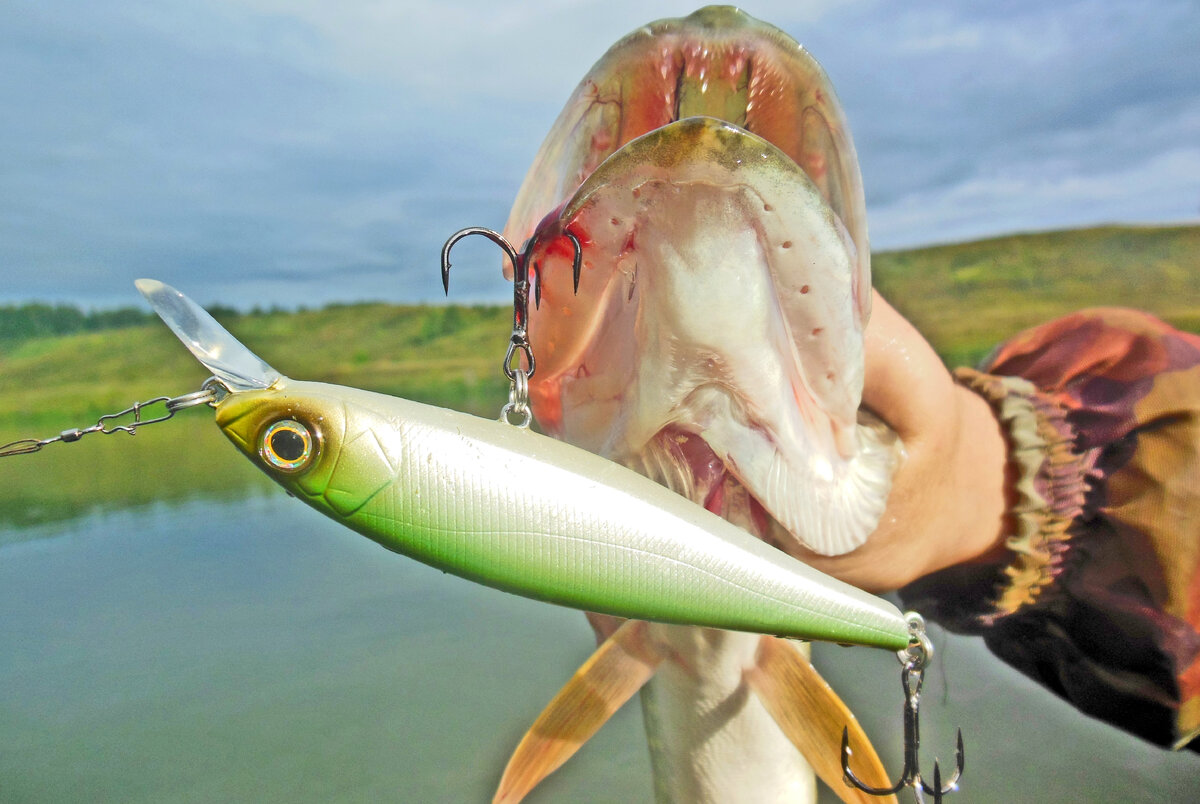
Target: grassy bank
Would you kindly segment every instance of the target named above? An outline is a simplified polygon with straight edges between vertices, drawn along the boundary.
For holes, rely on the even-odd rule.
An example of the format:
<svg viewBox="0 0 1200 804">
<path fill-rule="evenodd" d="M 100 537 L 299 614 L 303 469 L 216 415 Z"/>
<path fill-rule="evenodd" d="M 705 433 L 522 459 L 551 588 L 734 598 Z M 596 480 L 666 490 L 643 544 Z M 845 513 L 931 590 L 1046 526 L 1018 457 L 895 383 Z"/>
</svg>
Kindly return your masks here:
<svg viewBox="0 0 1200 804">
<path fill-rule="evenodd" d="M 299 313 L 274 313 L 223 318 L 225 326 L 281 372 L 295 377 L 355 386 L 485 415 L 495 415 L 507 396 L 507 385 L 498 368 L 511 324 L 510 313 L 499 307 L 353 305 Z M 73 444 L 53 444 L 37 454 L 0 459 L 0 527 L 20 527 L 73 517 L 89 511 L 187 499 L 261 493 L 270 483 L 224 441 L 206 408 L 183 411 L 172 421 L 142 429 L 137 436 L 93 434 Z M 101 332 L 28 339 L 0 352 L 0 444 L 25 437 L 49 437 L 71 427 L 84 427 L 139 400 L 182 394 L 198 388 L 208 374 L 164 326 L 157 324 Z"/>
<path fill-rule="evenodd" d="M 223 317 L 224 326 L 275 367 L 289 376 L 358 386 L 448 406 L 477 411 L 499 406 L 506 388 L 498 369 L 510 322 L 500 307 L 410 307 L 377 304 L 332 307 L 316 311 Z M 88 418 L 125 407 L 133 400 L 196 389 L 207 373 L 161 323 L 102 332 L 30 339 L 0 353 L 0 429 L 59 427 L 64 416 Z"/>
</svg>

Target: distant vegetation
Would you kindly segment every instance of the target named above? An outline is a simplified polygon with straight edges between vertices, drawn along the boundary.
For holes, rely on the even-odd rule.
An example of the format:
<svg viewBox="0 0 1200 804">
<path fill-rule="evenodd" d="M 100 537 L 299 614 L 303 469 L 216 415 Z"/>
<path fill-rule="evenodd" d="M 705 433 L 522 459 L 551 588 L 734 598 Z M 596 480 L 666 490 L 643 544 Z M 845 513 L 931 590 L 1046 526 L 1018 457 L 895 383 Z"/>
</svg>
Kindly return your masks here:
<svg viewBox="0 0 1200 804">
<path fill-rule="evenodd" d="M 289 376 L 353 385 L 438 404 L 479 411 L 492 402 L 498 407 L 507 391 L 499 366 L 508 338 L 512 315 L 501 306 L 337 304 L 318 310 L 240 314 L 228 309 L 214 310 L 220 322 L 276 368 Z M 0 429 L 15 421 L 42 420 L 70 412 L 87 416 L 124 407 L 137 398 L 177 392 L 203 379 L 205 371 L 152 314 L 137 326 L 0 341 Z"/>
<path fill-rule="evenodd" d="M 507 398 L 507 381 L 499 369 L 511 326 L 511 311 L 499 306 L 334 305 L 322 310 L 239 314 L 227 309 L 214 311 L 224 325 L 268 362 L 288 376 L 361 387 L 494 417 Z M 54 444 L 37 454 L 0 459 L 0 540 L 25 537 L 5 533 L 6 526 L 22 528 L 93 511 L 190 499 L 238 496 L 262 492 L 270 484 L 231 447 L 212 424 L 212 411 L 201 408 L 182 412 L 174 421 L 141 429 L 136 436 L 92 434 L 74 444 Z M 69 428 L 89 426 L 103 414 L 123 410 L 135 401 L 196 390 L 208 373 L 155 317 L 153 323 L 102 331 L 38 337 L 0 343 L 0 445 L 21 438 L 46 438 Z"/>
<path fill-rule="evenodd" d="M 74 306 L 37 303 L 29 303 L 17 306 L 11 305 L 0 306 L 0 342 L 12 342 L 42 337 L 120 328 L 135 326 L 149 323 L 154 318 L 153 313 L 130 307 L 108 310 L 85 312 Z"/>
<path fill-rule="evenodd" d="M 17 342 L 50 336 L 118 329 L 158 323 L 158 317 L 150 310 L 133 307 L 122 307 L 117 309 L 84 311 L 75 306 L 63 304 L 52 305 L 38 302 L 32 302 L 19 305 L 0 305 L 0 345 L 11 345 Z M 243 313 L 235 308 L 215 304 L 207 309 L 218 320 L 236 319 L 244 315 L 255 316 L 272 315 L 289 312 L 281 308 L 273 308 L 268 312 L 256 307 L 248 313 Z"/>
</svg>

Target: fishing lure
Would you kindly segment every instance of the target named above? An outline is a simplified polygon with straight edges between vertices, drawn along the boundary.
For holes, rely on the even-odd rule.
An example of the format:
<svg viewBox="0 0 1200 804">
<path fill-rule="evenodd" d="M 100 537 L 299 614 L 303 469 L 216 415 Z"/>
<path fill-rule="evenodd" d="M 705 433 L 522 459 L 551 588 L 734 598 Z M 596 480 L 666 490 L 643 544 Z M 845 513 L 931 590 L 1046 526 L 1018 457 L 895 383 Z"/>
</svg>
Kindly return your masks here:
<svg viewBox="0 0 1200 804">
<path fill-rule="evenodd" d="M 352 388 L 287 379 L 229 334 L 201 307 L 176 290 L 152 279 L 136 283 L 163 321 L 214 375 L 216 425 L 252 462 L 298 499 L 389 549 L 473 581 L 538 600 L 626 617 L 901 650 L 910 644 L 909 627 L 902 613 L 889 603 L 810 568 L 637 473 L 585 451 L 518 426 Z"/>
</svg>

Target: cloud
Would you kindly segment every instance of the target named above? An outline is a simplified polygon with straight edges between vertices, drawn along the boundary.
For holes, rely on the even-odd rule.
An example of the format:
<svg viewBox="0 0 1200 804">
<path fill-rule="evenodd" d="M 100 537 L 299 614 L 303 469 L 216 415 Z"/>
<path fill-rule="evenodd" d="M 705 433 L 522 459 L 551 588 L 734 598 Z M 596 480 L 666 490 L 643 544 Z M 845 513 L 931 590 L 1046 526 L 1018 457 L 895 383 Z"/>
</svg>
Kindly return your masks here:
<svg viewBox="0 0 1200 804">
<path fill-rule="evenodd" d="M 644 2 L 575 0 L 516 5 L 464 0 L 428 4 L 351 0 L 335 4 L 306 0 L 118 0 L 104 4 L 13 0 L 0 31 L 0 108 L 17 111 L 0 117 L 0 239 L 1 301 L 37 298 L 102 306 L 137 303 L 128 281 L 149 274 L 226 304 L 319 304 L 329 300 L 438 298 L 437 259 L 443 239 L 462 225 L 500 225 L 538 145 L 576 82 L 611 43 L 651 17 L 689 14 L 694 4 L 672 1 L 647 14 Z M 1193 3 L 1100 2 L 973 4 L 862 2 L 799 4 L 773 0 L 746 9 L 797 36 L 825 65 L 848 112 L 862 163 L 874 244 L 891 247 L 1026 229 L 1100 222 L 1195 219 L 1200 205 L 1195 143 L 1200 142 L 1199 11 Z M 504 298 L 496 254 L 470 245 L 456 261 L 455 299 Z"/>
<path fill-rule="evenodd" d="M 1169 2 L 1147 15 L 1144 6 L 1127 3 L 1074 2 L 1062 4 L 1016 3 L 982 9 L 966 4 L 906 4 L 884 27 L 868 23 L 873 9 L 851 21 L 859 30 L 858 59 L 834 56 L 839 92 L 848 109 L 863 165 L 874 244 L 891 247 L 1017 230 L 1112 221 L 1195 220 L 1200 196 L 1196 173 L 1172 173 L 1163 166 L 1184 163 L 1199 135 L 1200 95 L 1195 77 L 1200 66 L 1193 43 L 1200 34 L 1200 16 L 1193 5 Z M 1100 196 L 1063 197 L 1061 186 L 1089 187 Z M 860 58 L 863 47 L 871 53 L 870 62 Z"/>
<path fill-rule="evenodd" d="M 983 171 L 950 187 L 919 191 L 896 198 L 875 221 L 874 238 L 895 247 L 929 243 L 929 220 L 937 220 L 942 243 L 988 237 L 999 232 L 1034 231 L 1114 222 L 1129 223 L 1162 223 L 1189 217 L 1194 220 L 1196 205 L 1189 216 L 1180 216 L 1178 211 L 1190 201 L 1200 206 L 1200 192 L 1179 194 L 1179 176 L 1200 176 L 1200 146 L 1158 154 L 1135 164 L 1121 164 L 1084 174 L 1054 165 L 1027 165 L 1018 170 Z"/>
</svg>

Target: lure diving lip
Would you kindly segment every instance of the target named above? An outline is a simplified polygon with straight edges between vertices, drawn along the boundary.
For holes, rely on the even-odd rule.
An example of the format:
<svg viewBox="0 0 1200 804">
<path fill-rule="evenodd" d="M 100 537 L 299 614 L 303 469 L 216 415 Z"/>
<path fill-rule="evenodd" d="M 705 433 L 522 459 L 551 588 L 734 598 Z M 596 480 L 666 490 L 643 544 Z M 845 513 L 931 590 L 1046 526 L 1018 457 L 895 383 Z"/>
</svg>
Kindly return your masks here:
<svg viewBox="0 0 1200 804">
<path fill-rule="evenodd" d="M 204 309 L 174 288 L 154 279 L 138 279 L 134 284 L 152 306 L 162 320 L 198 360 L 210 370 L 230 391 L 237 391 L 267 388 L 283 376 L 268 365 L 229 333 Z"/>
<path fill-rule="evenodd" d="M 164 322 L 229 391 L 216 405 L 216 422 L 227 437 L 265 473 L 304 503 L 389 549 L 485 585 L 538 600 L 624 617 L 901 650 L 909 644 L 909 627 L 902 613 L 888 602 L 820 573 L 634 471 L 565 443 L 504 423 L 353 388 L 292 380 L 268 366 L 182 293 L 152 279 L 136 283 Z"/>
</svg>

